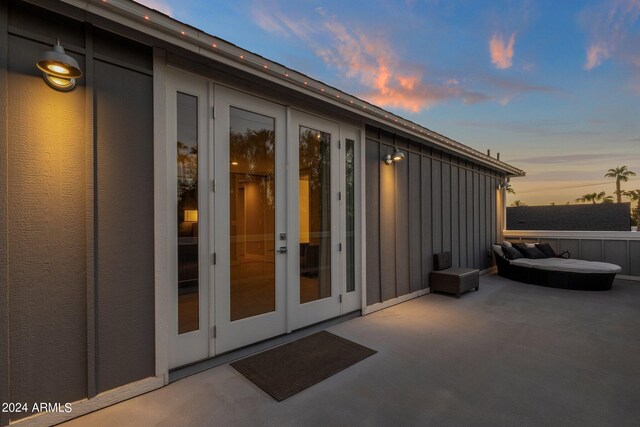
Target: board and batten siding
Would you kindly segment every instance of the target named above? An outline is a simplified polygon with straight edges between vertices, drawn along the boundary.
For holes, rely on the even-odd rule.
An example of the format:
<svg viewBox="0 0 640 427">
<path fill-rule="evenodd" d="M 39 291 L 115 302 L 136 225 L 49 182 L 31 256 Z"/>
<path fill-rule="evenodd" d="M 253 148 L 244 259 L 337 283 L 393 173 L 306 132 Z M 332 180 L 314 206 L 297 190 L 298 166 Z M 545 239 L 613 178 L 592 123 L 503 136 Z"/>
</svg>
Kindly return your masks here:
<svg viewBox="0 0 640 427">
<path fill-rule="evenodd" d="M 0 206 L 0 352 L 0 401 L 33 403 L 42 402 L 74 402 L 155 374 L 154 334 L 153 181 L 153 101 L 151 49 L 97 29 L 83 21 L 84 12 L 72 19 L 20 1 L 11 1 L 0 4 L 0 106 L 0 152 L 2 156 Z M 77 59 L 84 73 L 72 93 L 57 92 L 46 85 L 34 64 L 41 52 L 49 50 L 59 36 L 68 53 Z M 26 416 L 30 413 L 1 414 L 0 426 Z"/>
<path fill-rule="evenodd" d="M 505 176 L 474 163 L 369 126 L 367 126 L 365 147 L 366 235 L 367 256 L 366 263 L 366 306 L 385 302 L 429 287 L 429 274 L 433 269 L 433 254 L 442 251 L 451 251 L 454 266 L 485 269 L 494 265 L 490 253 L 491 244 L 499 239 L 498 216 L 501 210 L 497 205 L 500 199 L 496 186 Z M 383 156 L 393 151 L 396 146 L 405 153 L 405 160 L 387 165 L 382 160 Z"/>
</svg>

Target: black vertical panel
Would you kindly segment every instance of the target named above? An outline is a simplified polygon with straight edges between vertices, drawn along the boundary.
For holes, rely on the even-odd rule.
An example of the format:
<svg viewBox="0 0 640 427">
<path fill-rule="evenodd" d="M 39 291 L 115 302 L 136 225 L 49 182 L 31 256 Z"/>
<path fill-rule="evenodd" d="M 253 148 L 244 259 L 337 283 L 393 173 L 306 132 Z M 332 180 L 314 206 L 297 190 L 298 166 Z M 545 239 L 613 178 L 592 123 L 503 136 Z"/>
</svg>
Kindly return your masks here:
<svg viewBox="0 0 640 427">
<path fill-rule="evenodd" d="M 96 279 L 97 354 L 97 386 L 99 393 L 155 374 L 154 271 L 153 178 L 153 80 L 151 76 L 135 72 L 95 60 L 95 91 L 96 161 L 97 275 Z"/>
<path fill-rule="evenodd" d="M 396 249 L 395 253 L 396 261 L 396 296 L 404 295 L 409 293 L 410 285 L 409 281 L 410 277 L 409 226 L 409 159 L 405 157 L 405 161 L 395 162 L 390 167 L 395 169 L 396 177 L 396 204 L 395 237 Z"/>
<path fill-rule="evenodd" d="M 409 231 L 410 257 L 410 293 L 421 289 L 422 275 L 422 254 L 421 199 L 421 156 L 412 152 L 409 156 L 409 181 L 408 186 L 409 192 L 408 196 L 409 200 Z"/>
<path fill-rule="evenodd" d="M 466 244 L 467 252 L 467 267 L 471 269 L 474 265 L 474 237 L 475 233 L 474 224 L 474 210 L 473 187 L 473 171 L 467 169 L 466 174 L 466 226 L 467 246 Z"/>
<path fill-rule="evenodd" d="M 459 256 L 460 267 L 468 267 L 467 256 L 467 240 L 468 236 L 467 227 L 467 218 L 466 179 L 466 170 L 461 167 L 458 172 L 459 178 Z"/>
<path fill-rule="evenodd" d="M 380 205 L 379 200 L 381 160 L 380 147 L 378 142 L 371 140 L 366 140 L 365 160 L 366 190 L 366 289 L 367 305 L 370 305 L 381 302 L 380 271 Z"/>
<path fill-rule="evenodd" d="M 460 251 L 459 238 L 460 234 L 459 223 L 459 195 L 458 172 L 458 166 L 451 166 L 451 241 L 452 260 L 453 266 L 460 266 Z"/>
<path fill-rule="evenodd" d="M 432 159 L 432 180 L 431 184 L 432 192 L 431 196 L 432 210 L 432 238 L 433 246 L 432 248 L 434 253 L 441 252 L 443 249 L 442 202 L 442 162 L 438 160 Z"/>
<path fill-rule="evenodd" d="M 422 288 L 429 287 L 429 274 L 433 268 L 433 260 L 432 256 L 433 252 L 432 243 L 432 186 L 431 182 L 432 172 L 432 160 L 428 157 L 422 157 L 421 168 L 421 209 L 422 241 L 422 268 Z"/>
<path fill-rule="evenodd" d="M 396 229 L 396 218 L 395 214 L 396 206 L 395 164 L 387 165 L 380 161 L 380 249 L 381 279 L 381 300 L 384 301 L 396 297 Z M 391 152 L 393 147 L 381 144 L 381 153 Z"/>
<path fill-rule="evenodd" d="M 491 262 L 492 258 L 486 252 L 490 250 L 492 241 L 492 235 L 493 229 L 492 225 L 494 217 L 492 214 L 493 213 L 492 206 L 492 199 L 493 193 L 491 190 L 491 176 L 485 176 L 485 189 L 486 211 L 485 224 L 486 222 L 486 232 L 483 250 L 483 257 L 485 261 L 485 268 L 489 268 L 491 266 Z"/>
<path fill-rule="evenodd" d="M 450 164 L 443 162 L 442 167 L 441 196 L 442 194 L 442 251 L 452 251 L 451 238 L 452 225 L 451 204 L 451 193 L 452 189 L 451 184 L 451 168 Z"/>
</svg>

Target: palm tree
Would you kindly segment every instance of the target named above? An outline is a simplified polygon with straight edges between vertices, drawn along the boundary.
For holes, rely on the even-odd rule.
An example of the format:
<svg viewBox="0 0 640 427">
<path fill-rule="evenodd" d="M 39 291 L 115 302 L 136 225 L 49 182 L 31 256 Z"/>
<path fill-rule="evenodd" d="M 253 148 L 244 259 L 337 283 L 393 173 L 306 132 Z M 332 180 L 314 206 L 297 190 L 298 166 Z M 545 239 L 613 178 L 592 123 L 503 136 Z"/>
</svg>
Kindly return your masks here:
<svg viewBox="0 0 640 427">
<path fill-rule="evenodd" d="M 528 206 L 525 203 L 520 200 L 516 200 L 510 205 L 513 207 L 517 207 Z"/>
<path fill-rule="evenodd" d="M 628 197 L 633 201 L 637 202 L 637 205 L 635 211 L 637 220 L 637 224 L 638 224 L 640 228 L 640 189 L 635 189 L 637 190 L 628 191 L 624 191 L 623 194 L 627 197 Z"/>
<path fill-rule="evenodd" d="M 506 193 L 515 194 L 516 194 L 516 192 L 513 188 L 510 183 L 507 183 L 506 187 L 505 188 Z"/>
<path fill-rule="evenodd" d="M 574 200 L 576 201 L 574 202 L 581 203 L 591 202 L 595 204 L 595 200 L 597 196 L 597 193 L 589 193 L 591 194 L 586 194 Z"/>
<path fill-rule="evenodd" d="M 597 201 L 601 201 L 604 203 L 610 203 L 612 200 L 612 196 L 606 196 L 606 193 L 603 191 L 599 193 L 594 193 L 586 194 L 575 200 L 575 201 L 580 203 L 583 202 L 591 202 L 595 205 Z"/>
<path fill-rule="evenodd" d="M 621 203 L 621 199 L 622 193 L 620 186 L 620 182 L 627 182 L 630 176 L 635 176 L 636 174 L 635 172 L 631 171 L 626 166 L 622 166 L 614 169 L 611 169 L 603 176 L 616 179 L 616 189 L 615 193 L 617 197 L 617 203 Z"/>
</svg>

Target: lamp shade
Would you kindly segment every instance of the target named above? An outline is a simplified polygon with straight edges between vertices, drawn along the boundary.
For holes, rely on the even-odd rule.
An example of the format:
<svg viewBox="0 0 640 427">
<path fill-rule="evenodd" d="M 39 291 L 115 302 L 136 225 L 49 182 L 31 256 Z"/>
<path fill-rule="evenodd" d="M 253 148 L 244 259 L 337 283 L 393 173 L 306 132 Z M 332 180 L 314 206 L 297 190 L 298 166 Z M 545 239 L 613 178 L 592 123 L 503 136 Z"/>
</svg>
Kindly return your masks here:
<svg viewBox="0 0 640 427">
<path fill-rule="evenodd" d="M 72 57 L 66 54 L 64 49 L 59 42 L 53 46 L 53 50 L 43 52 L 38 59 L 36 66 L 44 73 L 51 76 L 67 79 L 74 79 L 82 76 L 82 72 L 77 61 Z"/>
<path fill-rule="evenodd" d="M 405 157 L 404 153 L 397 148 L 396 148 L 392 156 L 393 161 L 400 161 L 404 159 Z"/>
<path fill-rule="evenodd" d="M 184 222 L 198 222 L 198 210 L 184 210 Z"/>
</svg>

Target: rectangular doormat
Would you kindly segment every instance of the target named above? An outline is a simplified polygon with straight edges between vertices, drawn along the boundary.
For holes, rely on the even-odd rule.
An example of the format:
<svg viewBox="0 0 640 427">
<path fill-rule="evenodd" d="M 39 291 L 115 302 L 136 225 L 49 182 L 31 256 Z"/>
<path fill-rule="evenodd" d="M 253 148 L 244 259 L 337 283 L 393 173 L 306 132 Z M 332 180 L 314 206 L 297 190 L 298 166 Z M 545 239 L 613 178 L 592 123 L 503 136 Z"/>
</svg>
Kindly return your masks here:
<svg viewBox="0 0 640 427">
<path fill-rule="evenodd" d="M 376 353 L 376 351 L 363 346 L 325 331 L 322 331 L 232 363 L 231 366 L 278 401 L 282 401 L 319 382 Z"/>
</svg>

